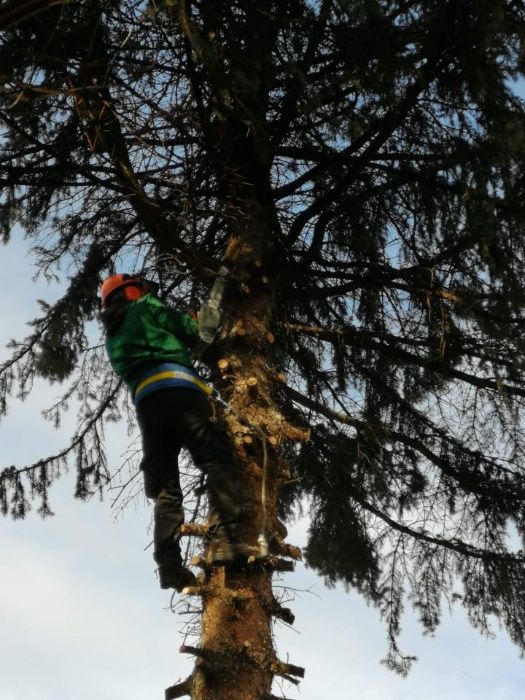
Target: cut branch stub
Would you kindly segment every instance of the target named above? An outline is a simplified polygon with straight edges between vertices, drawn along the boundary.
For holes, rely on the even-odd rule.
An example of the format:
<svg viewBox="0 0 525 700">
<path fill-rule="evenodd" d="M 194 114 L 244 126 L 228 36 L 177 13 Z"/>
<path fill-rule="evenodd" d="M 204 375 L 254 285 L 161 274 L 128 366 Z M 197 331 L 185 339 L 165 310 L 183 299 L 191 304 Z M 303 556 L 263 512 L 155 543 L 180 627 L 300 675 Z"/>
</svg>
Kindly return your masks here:
<svg viewBox="0 0 525 700">
<path fill-rule="evenodd" d="M 230 365 L 228 359 L 224 358 L 221 358 L 217 363 L 218 368 L 223 375 L 228 369 Z"/>
<path fill-rule="evenodd" d="M 263 566 L 268 569 L 273 571 L 286 572 L 293 572 L 295 569 L 295 563 L 293 560 L 285 559 L 273 556 L 268 556 L 261 560 L 255 560 L 260 561 Z"/>
<path fill-rule="evenodd" d="M 296 560 L 302 560 L 302 550 L 300 547 L 292 545 L 286 543 L 275 533 L 270 539 L 270 547 L 274 553 Z"/>
<path fill-rule="evenodd" d="M 165 690 L 165 700 L 175 700 L 178 698 L 186 696 L 191 696 L 191 689 L 193 678 L 193 674 L 192 674 L 182 682 L 178 684 L 174 685 L 170 687 Z"/>
<path fill-rule="evenodd" d="M 295 620 L 295 616 L 290 608 L 285 607 L 281 605 L 275 597 L 273 597 L 271 606 L 270 611 L 273 616 L 282 620 L 288 624 L 292 626 Z"/>
<path fill-rule="evenodd" d="M 304 668 L 280 661 L 275 661 L 272 665 L 272 672 L 276 675 L 280 676 L 298 686 L 299 682 L 295 677 L 304 678 L 305 672 Z"/>
<path fill-rule="evenodd" d="M 182 590 L 182 594 L 196 596 L 200 596 L 204 597 L 210 590 L 207 586 L 187 586 Z"/>
<path fill-rule="evenodd" d="M 213 568 L 211 564 L 206 561 L 205 557 L 198 555 L 196 555 L 191 558 L 190 562 L 192 566 L 202 569 L 204 572 L 209 573 Z"/>
<path fill-rule="evenodd" d="M 181 536 L 192 536 L 203 537 L 208 534 L 208 526 L 194 523 L 183 523 L 180 529 Z"/>
<path fill-rule="evenodd" d="M 196 657 L 196 665 L 209 671 L 214 672 L 219 672 L 228 667 L 228 655 L 218 652 L 186 645 L 181 645 L 179 652 L 192 655 Z"/>
</svg>

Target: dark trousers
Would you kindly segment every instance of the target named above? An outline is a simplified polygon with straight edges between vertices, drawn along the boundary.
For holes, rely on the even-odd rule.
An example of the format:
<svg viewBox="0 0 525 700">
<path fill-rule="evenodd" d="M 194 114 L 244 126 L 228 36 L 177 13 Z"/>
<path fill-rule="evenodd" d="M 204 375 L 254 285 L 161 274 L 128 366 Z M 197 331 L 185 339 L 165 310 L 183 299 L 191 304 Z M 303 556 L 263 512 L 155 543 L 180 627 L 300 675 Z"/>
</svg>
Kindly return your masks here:
<svg viewBox="0 0 525 700">
<path fill-rule="evenodd" d="M 145 492 L 148 497 L 155 499 L 154 522 L 154 557 L 158 564 L 180 562 L 180 550 L 177 539 L 177 533 L 184 520 L 184 515 L 178 465 L 178 456 L 183 447 L 187 448 L 195 464 L 206 476 L 206 484 L 212 520 L 216 522 L 237 522 L 242 510 L 241 497 L 242 491 L 240 470 L 237 465 L 228 437 L 224 430 L 211 421 L 211 406 L 205 395 L 195 389 L 177 388 L 166 388 L 147 395 L 141 400 L 136 409 L 142 437 L 143 455 L 141 466 L 144 476 Z"/>
</svg>

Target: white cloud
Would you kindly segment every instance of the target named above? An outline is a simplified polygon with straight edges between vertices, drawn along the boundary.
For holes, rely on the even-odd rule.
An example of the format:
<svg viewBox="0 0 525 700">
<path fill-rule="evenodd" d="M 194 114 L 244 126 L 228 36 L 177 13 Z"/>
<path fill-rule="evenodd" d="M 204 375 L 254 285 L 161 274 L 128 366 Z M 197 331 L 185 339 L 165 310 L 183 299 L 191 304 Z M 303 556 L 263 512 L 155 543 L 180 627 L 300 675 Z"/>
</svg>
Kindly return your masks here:
<svg viewBox="0 0 525 700">
<path fill-rule="evenodd" d="M 162 697 L 162 689 L 189 671 L 188 663 L 176 653 L 179 642 L 173 614 L 164 612 L 170 595 L 159 590 L 153 572 L 153 564 L 149 553 L 143 552 L 146 511 L 117 525 L 112 523 L 107 504 L 95 502 L 87 504 L 66 505 L 55 518 L 42 522 L 33 517 L 22 523 L 8 523 L 0 544 L 0 639 L 10 641 L 0 657 L 1 700 L 13 700 L 19 696 L 25 700 L 56 700 L 63 697 L 73 700 L 137 700 L 147 697 Z"/>
</svg>

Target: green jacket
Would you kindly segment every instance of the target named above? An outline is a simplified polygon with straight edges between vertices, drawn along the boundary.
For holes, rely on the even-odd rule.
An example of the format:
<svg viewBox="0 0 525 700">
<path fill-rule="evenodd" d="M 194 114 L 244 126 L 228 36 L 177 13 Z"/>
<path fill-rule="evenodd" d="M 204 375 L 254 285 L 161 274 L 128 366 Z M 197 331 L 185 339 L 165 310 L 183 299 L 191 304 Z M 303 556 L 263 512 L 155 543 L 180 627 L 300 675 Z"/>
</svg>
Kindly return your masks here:
<svg viewBox="0 0 525 700">
<path fill-rule="evenodd" d="M 104 312 L 103 320 L 107 335 L 105 346 L 111 364 L 115 372 L 125 380 L 131 390 L 137 381 L 149 367 L 162 363 L 169 362 L 177 363 L 188 367 L 192 366 L 187 347 L 198 337 L 198 327 L 196 321 L 187 314 L 179 313 L 171 309 L 162 301 L 151 294 L 147 294 L 138 300 L 124 305 L 114 305 Z"/>
</svg>

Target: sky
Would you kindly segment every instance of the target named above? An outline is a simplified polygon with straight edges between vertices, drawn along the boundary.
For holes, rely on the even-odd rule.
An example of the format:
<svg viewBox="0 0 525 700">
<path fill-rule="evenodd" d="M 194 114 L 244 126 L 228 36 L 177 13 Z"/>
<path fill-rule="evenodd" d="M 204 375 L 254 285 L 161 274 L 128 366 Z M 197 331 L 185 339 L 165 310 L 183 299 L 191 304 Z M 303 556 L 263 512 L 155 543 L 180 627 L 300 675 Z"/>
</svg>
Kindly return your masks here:
<svg viewBox="0 0 525 700">
<path fill-rule="evenodd" d="M 73 500 L 74 474 L 68 474 L 51 490 L 51 504 L 56 516 L 43 520 L 33 511 L 22 522 L 0 518 L 0 700 L 164 700 L 164 689 L 191 673 L 192 660 L 179 654 L 184 617 L 170 610 L 171 593 L 158 587 L 149 545 L 151 508 L 144 498 L 130 504 L 118 518 L 111 507 L 112 495 L 80 502 Z M 425 637 L 410 610 L 406 612 L 401 640 L 403 650 L 419 658 L 407 679 L 399 678 L 379 663 L 386 653 L 386 632 L 376 610 L 369 608 L 355 592 L 326 588 L 314 572 L 301 565 L 278 584 L 288 586 L 294 599 L 289 605 L 297 617 L 293 629 L 279 623 L 275 633 L 281 658 L 307 669 L 300 688 L 283 685 L 284 696 L 296 700 L 354 699 L 359 700 L 522 700 L 525 695 L 525 664 L 503 631 L 489 641 L 470 628 L 460 607 L 444 614 L 442 624 L 434 637 Z M 60 386 L 38 383 L 27 402 L 12 402 L 7 418 L 0 420 L 0 467 L 28 464 L 64 445 L 75 418 L 70 415 L 59 432 L 41 418 L 41 412 L 60 392 Z M 20 235 L 6 247 L 0 247 L 2 306 L 0 317 L 0 359 L 7 357 L 6 344 L 11 337 L 21 338 L 28 332 L 25 323 L 38 313 L 35 298 L 56 299 L 58 288 L 33 281 L 25 244 Z M 120 467 L 130 439 L 121 425 L 107 433 L 110 466 L 114 470 Z M 299 521 L 290 527 L 289 543 L 305 545 L 306 521 Z"/>
</svg>

